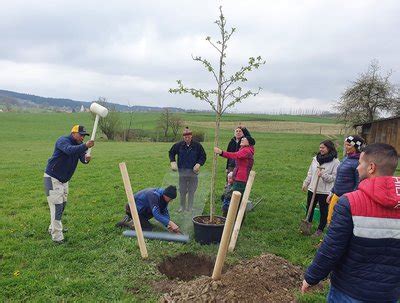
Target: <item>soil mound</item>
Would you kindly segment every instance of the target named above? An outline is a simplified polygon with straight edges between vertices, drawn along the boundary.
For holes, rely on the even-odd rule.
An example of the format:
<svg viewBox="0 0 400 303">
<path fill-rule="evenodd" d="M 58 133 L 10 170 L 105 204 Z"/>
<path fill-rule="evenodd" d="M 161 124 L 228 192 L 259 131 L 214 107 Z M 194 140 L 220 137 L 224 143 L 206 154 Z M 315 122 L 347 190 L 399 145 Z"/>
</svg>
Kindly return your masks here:
<svg viewBox="0 0 400 303">
<path fill-rule="evenodd" d="M 243 261 L 222 275 L 222 279 L 218 281 L 214 281 L 209 277 L 202 277 L 191 281 L 174 284 L 174 288 L 160 298 L 159 302 L 265 302 L 294 302 L 294 291 L 300 288 L 303 272 L 301 268 L 293 265 L 283 258 L 270 254 L 265 254 L 251 260 Z"/>
</svg>

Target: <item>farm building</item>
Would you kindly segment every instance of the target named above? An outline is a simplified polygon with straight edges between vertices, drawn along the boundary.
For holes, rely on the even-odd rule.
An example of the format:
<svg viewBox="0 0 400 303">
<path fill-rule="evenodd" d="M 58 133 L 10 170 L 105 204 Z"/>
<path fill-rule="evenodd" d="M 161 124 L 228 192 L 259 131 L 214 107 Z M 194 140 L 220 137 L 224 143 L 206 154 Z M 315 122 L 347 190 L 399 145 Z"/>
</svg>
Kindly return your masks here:
<svg viewBox="0 0 400 303">
<path fill-rule="evenodd" d="M 365 138 L 368 144 L 375 143 L 386 143 L 391 145 L 395 147 L 397 151 L 400 151 L 400 116 L 390 117 L 392 118 L 381 119 L 366 123 L 355 125 L 354 126 L 362 137 Z"/>
</svg>

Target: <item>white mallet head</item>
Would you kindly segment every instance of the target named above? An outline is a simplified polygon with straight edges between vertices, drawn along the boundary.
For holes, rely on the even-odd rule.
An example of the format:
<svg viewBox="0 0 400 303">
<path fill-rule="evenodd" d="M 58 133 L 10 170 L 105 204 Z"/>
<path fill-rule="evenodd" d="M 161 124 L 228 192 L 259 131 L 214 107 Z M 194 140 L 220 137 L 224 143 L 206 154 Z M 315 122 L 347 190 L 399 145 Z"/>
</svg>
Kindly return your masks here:
<svg viewBox="0 0 400 303">
<path fill-rule="evenodd" d="M 90 111 L 95 114 L 101 116 L 103 118 L 107 116 L 108 114 L 108 109 L 104 107 L 97 103 L 93 102 L 90 106 Z"/>
</svg>

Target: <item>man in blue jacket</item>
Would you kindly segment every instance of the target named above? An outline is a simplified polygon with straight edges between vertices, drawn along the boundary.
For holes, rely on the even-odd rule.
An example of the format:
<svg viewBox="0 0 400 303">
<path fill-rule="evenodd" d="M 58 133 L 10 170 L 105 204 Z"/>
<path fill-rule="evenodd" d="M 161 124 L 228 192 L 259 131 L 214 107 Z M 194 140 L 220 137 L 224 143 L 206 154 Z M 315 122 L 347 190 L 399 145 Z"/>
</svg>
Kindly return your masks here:
<svg viewBox="0 0 400 303">
<path fill-rule="evenodd" d="M 400 177 L 392 177 L 398 164 L 398 155 L 396 150 L 388 144 L 375 143 L 366 147 L 360 155 L 359 164 L 357 168 L 361 182 L 359 183 L 358 190 L 343 195 L 335 207 L 332 222 L 327 234 L 312 263 L 305 273 L 302 290 L 304 294 L 310 287 L 317 284 L 331 273 L 331 287 L 328 296 L 328 302 L 398 302 L 400 294 Z"/>
<path fill-rule="evenodd" d="M 194 195 L 198 185 L 198 176 L 201 166 L 203 166 L 206 160 L 206 154 L 201 144 L 193 140 L 191 131 L 187 126 L 183 133 L 183 141 L 174 144 L 169 151 L 169 155 L 171 170 L 179 172 L 180 207 L 179 212 L 186 210 L 191 212 L 193 205 Z M 176 155 L 178 159 L 176 160 Z"/>
<path fill-rule="evenodd" d="M 170 185 L 164 189 L 162 188 L 149 188 L 141 190 L 134 195 L 135 202 L 138 213 L 141 226 L 143 230 L 150 231 L 153 229 L 153 225 L 148 221 L 153 217 L 169 230 L 171 232 L 179 233 L 180 231 L 178 225 L 171 221 L 168 209 L 168 205 L 177 195 L 177 190 L 175 186 Z M 126 216 L 121 221 L 116 224 L 116 227 L 126 227 L 134 229 L 134 225 L 129 205 L 127 203 L 125 208 Z"/>
<path fill-rule="evenodd" d="M 53 154 L 49 160 L 44 175 L 44 186 L 50 210 L 50 224 L 49 229 L 52 239 L 55 243 L 63 243 L 64 239 L 63 232 L 63 228 L 61 220 L 67 202 L 68 192 L 68 183 L 74 173 L 79 160 L 86 165 L 90 160 L 90 156 L 86 156 L 86 152 L 89 148 L 94 146 L 94 141 L 90 140 L 83 144 L 84 136 L 89 135 L 83 125 L 74 125 L 69 136 L 60 137 L 56 142 Z"/>
</svg>

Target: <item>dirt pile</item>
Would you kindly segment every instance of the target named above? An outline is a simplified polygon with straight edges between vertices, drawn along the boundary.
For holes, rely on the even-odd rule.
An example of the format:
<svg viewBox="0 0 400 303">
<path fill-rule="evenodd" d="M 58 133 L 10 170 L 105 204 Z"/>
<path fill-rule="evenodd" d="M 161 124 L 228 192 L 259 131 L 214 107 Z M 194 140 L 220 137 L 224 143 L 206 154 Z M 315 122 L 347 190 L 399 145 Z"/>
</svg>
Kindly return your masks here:
<svg viewBox="0 0 400 303">
<path fill-rule="evenodd" d="M 159 302 L 265 302 L 294 302 L 294 293 L 301 285 L 303 271 L 300 267 L 294 266 L 284 259 L 271 254 L 264 254 L 259 257 L 246 261 L 240 263 L 222 275 L 222 279 L 218 281 L 214 281 L 209 277 L 203 277 L 187 282 L 181 282 L 173 285 L 174 288 L 160 298 Z"/>
</svg>

